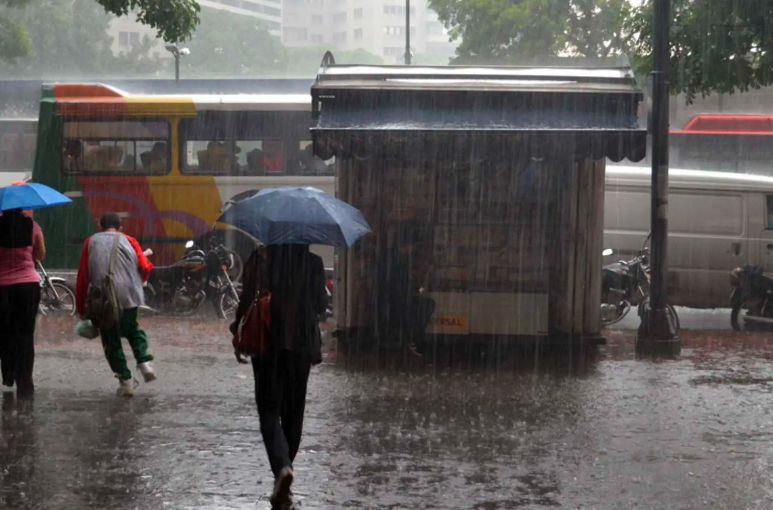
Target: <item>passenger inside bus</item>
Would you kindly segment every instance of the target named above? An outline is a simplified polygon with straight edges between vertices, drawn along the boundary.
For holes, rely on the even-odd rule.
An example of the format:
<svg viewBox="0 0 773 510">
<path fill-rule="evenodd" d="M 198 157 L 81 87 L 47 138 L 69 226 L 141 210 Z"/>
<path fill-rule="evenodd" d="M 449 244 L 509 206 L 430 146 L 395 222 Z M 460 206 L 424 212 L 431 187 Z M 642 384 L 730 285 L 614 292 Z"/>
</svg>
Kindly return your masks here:
<svg viewBox="0 0 773 510">
<path fill-rule="evenodd" d="M 71 173 L 78 173 L 82 172 L 84 167 L 83 162 L 83 148 L 80 140 L 71 139 L 66 141 L 63 160 L 63 167 L 66 172 Z"/>
<path fill-rule="evenodd" d="M 301 173 L 304 175 L 327 175 L 333 172 L 331 166 L 324 161 L 313 154 L 313 147 L 311 143 L 302 150 L 300 157 L 300 161 Z"/>
<path fill-rule="evenodd" d="M 165 172 L 168 166 L 167 145 L 165 142 L 156 142 L 150 151 L 143 152 L 140 156 L 141 162 L 144 170 L 156 173 L 161 173 Z"/>
<path fill-rule="evenodd" d="M 254 176 L 261 176 L 266 175 L 266 172 L 264 164 L 264 152 L 260 149 L 257 148 L 247 153 L 247 175 Z"/>
<path fill-rule="evenodd" d="M 241 168 L 238 162 L 237 154 L 241 152 L 241 148 L 233 144 L 228 144 L 217 141 L 210 141 L 207 146 L 207 150 L 198 151 L 197 155 L 199 163 L 199 170 L 207 173 L 220 174 L 239 173 Z"/>
<path fill-rule="evenodd" d="M 263 167 L 267 173 L 281 173 L 284 169 L 284 163 L 283 146 L 282 141 L 276 140 L 268 140 L 263 142 Z"/>
</svg>

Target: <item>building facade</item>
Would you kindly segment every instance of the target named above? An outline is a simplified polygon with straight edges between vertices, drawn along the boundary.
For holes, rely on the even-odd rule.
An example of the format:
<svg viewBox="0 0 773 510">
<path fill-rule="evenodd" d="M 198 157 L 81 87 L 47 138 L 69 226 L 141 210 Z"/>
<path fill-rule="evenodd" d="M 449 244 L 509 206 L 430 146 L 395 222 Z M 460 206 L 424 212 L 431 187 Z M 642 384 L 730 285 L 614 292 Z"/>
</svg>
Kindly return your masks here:
<svg viewBox="0 0 773 510">
<path fill-rule="evenodd" d="M 362 49 L 380 57 L 386 64 L 403 63 L 406 44 L 406 0 L 198 0 L 202 7 L 226 10 L 235 14 L 255 17 L 263 21 L 272 33 L 281 38 L 284 45 L 290 47 L 314 45 L 331 45 L 347 50 Z M 412 0 L 410 10 L 411 50 L 416 64 L 447 63 L 449 57 L 453 56 L 456 44 L 449 42 L 447 32 L 434 11 L 429 8 L 427 0 Z M 131 16 L 113 19 L 109 31 L 113 39 L 113 53 L 125 53 L 141 42 L 145 36 L 155 38 L 155 30 L 139 23 Z M 160 43 L 155 50 L 159 56 L 169 56 Z"/>
<path fill-rule="evenodd" d="M 317 44 L 328 44 L 348 50 L 363 49 L 382 58 L 385 63 L 403 63 L 406 46 L 406 0 L 283 0 L 283 43 L 287 46 L 301 46 Z M 447 32 L 434 11 L 429 8 L 427 0 L 412 0 L 410 8 L 410 30 L 411 48 L 415 63 L 447 63 L 448 58 L 453 56 L 456 44 L 449 42 Z"/>
</svg>

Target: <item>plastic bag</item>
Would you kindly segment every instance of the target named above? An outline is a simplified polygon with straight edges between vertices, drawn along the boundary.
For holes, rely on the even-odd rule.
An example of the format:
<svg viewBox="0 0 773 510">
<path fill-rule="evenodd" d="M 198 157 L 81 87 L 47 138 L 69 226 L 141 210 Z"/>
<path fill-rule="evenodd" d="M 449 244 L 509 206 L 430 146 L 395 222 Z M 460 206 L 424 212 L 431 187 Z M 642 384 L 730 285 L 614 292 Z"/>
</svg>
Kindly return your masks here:
<svg viewBox="0 0 773 510">
<path fill-rule="evenodd" d="M 99 331 L 97 327 L 89 320 L 80 320 L 76 324 L 74 332 L 78 335 L 84 338 L 89 339 L 93 339 L 99 336 Z"/>
</svg>

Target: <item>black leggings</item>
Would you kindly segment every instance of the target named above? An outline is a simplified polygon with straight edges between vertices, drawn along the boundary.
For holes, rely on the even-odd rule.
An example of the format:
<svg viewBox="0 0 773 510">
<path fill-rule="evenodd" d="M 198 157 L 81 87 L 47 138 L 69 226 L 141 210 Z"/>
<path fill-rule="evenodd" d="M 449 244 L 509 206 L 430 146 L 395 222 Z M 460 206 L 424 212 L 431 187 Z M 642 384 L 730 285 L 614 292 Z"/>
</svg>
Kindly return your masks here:
<svg viewBox="0 0 773 510">
<path fill-rule="evenodd" d="M 280 348 L 279 352 L 269 353 L 262 357 L 256 357 L 252 360 L 255 382 L 255 392 L 260 424 L 261 432 L 273 474 L 277 476 L 283 467 L 292 467 L 301 441 L 308 379 L 311 365 L 310 357 Z"/>
<path fill-rule="evenodd" d="M 4 286 L 0 286 L 0 370 L 2 374 L 2 384 L 9 386 L 16 382 L 18 394 L 32 393 L 34 389 L 32 377 L 34 362 L 34 336 L 37 314 L 40 298 L 40 286 L 38 282 Z"/>
</svg>

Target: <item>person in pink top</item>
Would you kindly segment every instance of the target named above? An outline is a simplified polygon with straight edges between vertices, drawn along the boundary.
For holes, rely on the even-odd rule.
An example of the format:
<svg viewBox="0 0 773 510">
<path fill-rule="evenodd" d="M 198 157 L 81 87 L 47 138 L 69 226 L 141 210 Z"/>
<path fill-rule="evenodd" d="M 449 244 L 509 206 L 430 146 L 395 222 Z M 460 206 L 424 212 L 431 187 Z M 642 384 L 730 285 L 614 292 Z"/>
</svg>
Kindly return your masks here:
<svg viewBox="0 0 773 510">
<path fill-rule="evenodd" d="M 11 389 L 15 383 L 18 397 L 31 396 L 34 391 L 32 375 L 34 362 L 34 334 L 38 307 L 40 299 L 40 282 L 35 263 L 45 258 L 45 243 L 40 227 L 20 209 L 4 211 L 0 219 L 0 288 L 0 370 L 3 390 Z"/>
</svg>

